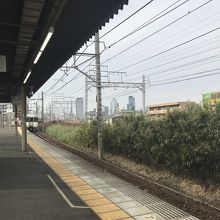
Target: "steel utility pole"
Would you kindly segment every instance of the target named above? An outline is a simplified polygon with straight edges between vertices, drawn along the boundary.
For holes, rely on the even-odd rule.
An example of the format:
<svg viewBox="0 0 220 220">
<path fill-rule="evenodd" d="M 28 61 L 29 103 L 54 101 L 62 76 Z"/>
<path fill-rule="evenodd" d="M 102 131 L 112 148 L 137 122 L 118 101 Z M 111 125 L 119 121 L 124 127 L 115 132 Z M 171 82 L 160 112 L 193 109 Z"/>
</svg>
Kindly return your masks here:
<svg viewBox="0 0 220 220">
<path fill-rule="evenodd" d="M 101 76 L 100 59 L 100 52 L 99 39 L 99 35 L 98 31 L 95 35 L 95 52 L 96 70 L 96 84 L 97 96 L 96 94 L 97 100 L 97 120 L 98 138 L 98 157 L 101 159 L 103 159 L 103 153 L 102 136 L 102 107 L 101 86 Z"/>
<path fill-rule="evenodd" d="M 85 118 L 87 122 L 88 108 L 88 80 L 86 76 L 85 77 Z"/>
<path fill-rule="evenodd" d="M 142 110 L 144 114 L 146 110 L 145 103 L 145 97 L 146 93 L 145 95 L 146 91 L 145 88 L 146 90 L 145 81 L 145 75 L 143 75 L 142 81 L 143 79 L 142 84 L 143 82 L 142 87 Z"/>
</svg>

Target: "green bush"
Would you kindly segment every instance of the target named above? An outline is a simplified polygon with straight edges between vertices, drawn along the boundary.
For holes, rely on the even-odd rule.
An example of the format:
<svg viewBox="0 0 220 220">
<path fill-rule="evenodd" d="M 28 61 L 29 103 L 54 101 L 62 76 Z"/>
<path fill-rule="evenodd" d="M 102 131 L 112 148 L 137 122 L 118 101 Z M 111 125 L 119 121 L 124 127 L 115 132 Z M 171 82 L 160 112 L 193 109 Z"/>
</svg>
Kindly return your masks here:
<svg viewBox="0 0 220 220">
<path fill-rule="evenodd" d="M 216 181 L 220 181 L 220 108 L 216 107 L 216 111 L 198 106 L 189 106 L 186 111 L 176 111 L 169 112 L 167 116 L 154 121 L 142 115 L 121 118 L 112 125 L 107 124 L 103 124 L 103 145 L 105 151 L 116 155 L 120 155 L 128 158 L 134 161 L 148 165 L 157 169 L 165 169 L 178 175 L 193 177 L 205 181 L 211 179 Z M 75 128 L 58 125 L 54 125 L 47 128 L 46 131 L 50 136 L 57 138 L 61 141 L 81 147 L 93 148 L 97 148 L 97 131 L 96 122 L 89 124 L 84 124 L 79 127 Z"/>
</svg>

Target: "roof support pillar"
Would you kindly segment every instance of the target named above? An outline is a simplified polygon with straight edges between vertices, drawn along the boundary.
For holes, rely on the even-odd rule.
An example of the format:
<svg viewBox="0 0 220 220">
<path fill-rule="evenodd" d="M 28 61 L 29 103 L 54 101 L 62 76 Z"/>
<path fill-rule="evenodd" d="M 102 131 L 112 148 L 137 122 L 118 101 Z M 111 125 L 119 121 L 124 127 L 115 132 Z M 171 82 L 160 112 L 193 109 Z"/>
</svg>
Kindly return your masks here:
<svg viewBox="0 0 220 220">
<path fill-rule="evenodd" d="M 17 123 L 18 112 L 17 109 L 17 104 L 15 104 L 14 107 L 14 115 L 15 129 L 15 133 L 17 137 L 18 135 L 18 129 L 17 126 L 18 128 Z"/>
<path fill-rule="evenodd" d="M 26 98 L 25 87 L 23 84 L 21 87 L 21 98 L 22 120 L 21 125 L 22 123 L 22 152 L 27 152 L 27 137 L 26 122 Z"/>
</svg>

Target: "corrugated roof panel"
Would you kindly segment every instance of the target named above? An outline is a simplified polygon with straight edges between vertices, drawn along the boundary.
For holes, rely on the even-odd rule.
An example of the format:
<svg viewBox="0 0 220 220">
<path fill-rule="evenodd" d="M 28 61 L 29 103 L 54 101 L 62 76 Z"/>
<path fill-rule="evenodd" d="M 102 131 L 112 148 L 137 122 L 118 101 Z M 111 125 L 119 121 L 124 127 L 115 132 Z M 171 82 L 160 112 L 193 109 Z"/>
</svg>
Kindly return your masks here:
<svg viewBox="0 0 220 220">
<path fill-rule="evenodd" d="M 114 14 L 117 14 L 119 9 L 122 9 L 124 4 L 128 4 L 128 0 L 93 0 L 91 5 L 91 1 L 87 0 L 73 0 L 68 2 L 61 15 L 55 27 L 54 33 L 50 41 L 41 57 L 36 65 L 34 65 L 30 79 L 28 82 L 29 85 L 33 86 L 34 91 L 40 88 L 72 55 L 78 51 L 87 40 L 95 34 L 95 32 L 108 22 L 110 18 L 112 18 Z"/>
</svg>

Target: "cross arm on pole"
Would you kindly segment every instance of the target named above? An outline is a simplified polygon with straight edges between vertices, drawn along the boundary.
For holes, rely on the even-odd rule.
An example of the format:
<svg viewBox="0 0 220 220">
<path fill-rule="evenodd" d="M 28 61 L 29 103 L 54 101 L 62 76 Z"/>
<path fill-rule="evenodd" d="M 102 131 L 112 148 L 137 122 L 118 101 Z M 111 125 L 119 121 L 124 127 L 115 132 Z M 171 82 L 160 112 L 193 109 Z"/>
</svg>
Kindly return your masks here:
<svg viewBox="0 0 220 220">
<path fill-rule="evenodd" d="M 72 67 L 81 73 L 94 82 L 96 82 L 96 80 L 92 77 L 78 68 L 79 67 Z"/>
</svg>

